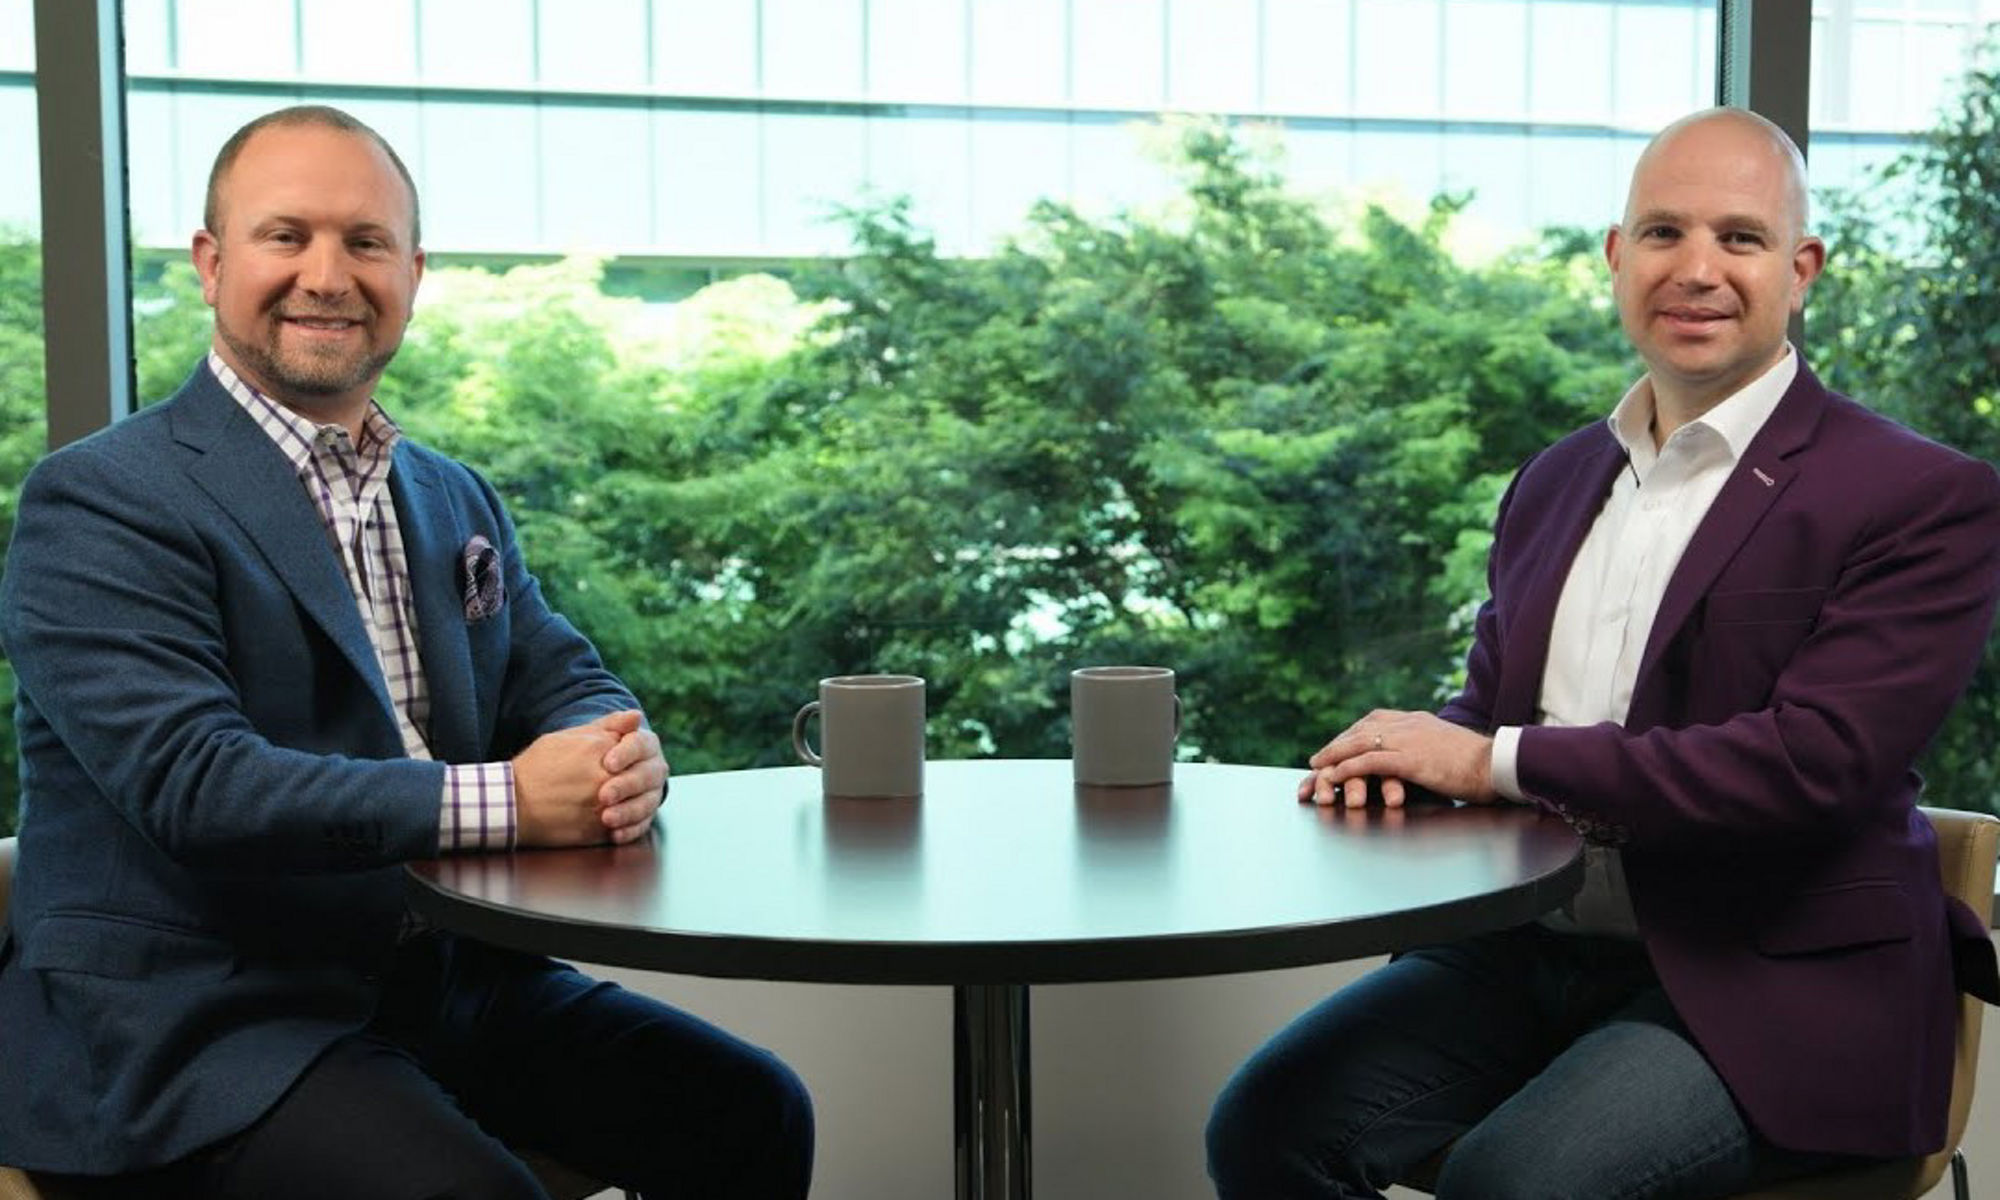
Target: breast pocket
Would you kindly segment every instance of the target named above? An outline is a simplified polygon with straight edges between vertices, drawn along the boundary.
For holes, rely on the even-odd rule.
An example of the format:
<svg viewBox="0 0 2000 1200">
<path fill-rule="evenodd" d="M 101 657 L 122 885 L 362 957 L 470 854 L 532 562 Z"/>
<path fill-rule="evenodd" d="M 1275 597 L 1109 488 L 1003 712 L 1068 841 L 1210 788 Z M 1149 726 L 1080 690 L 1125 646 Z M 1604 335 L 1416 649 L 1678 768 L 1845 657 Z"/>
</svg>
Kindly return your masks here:
<svg viewBox="0 0 2000 1200">
<path fill-rule="evenodd" d="M 1825 597 L 1825 588 L 1798 588 L 1794 589 L 1765 589 L 1714 593 L 1707 598 L 1702 625 L 1703 631 L 1752 632 L 1746 627 L 1765 626 L 1803 626 L 1809 630 L 1816 622 Z"/>
<path fill-rule="evenodd" d="M 1741 712 L 1762 708 L 1768 703 L 1778 677 L 1816 627 L 1826 592 L 1821 588 L 1721 592 L 1709 596 L 1687 642 L 1691 693 L 1701 696 L 1713 711 Z"/>
</svg>

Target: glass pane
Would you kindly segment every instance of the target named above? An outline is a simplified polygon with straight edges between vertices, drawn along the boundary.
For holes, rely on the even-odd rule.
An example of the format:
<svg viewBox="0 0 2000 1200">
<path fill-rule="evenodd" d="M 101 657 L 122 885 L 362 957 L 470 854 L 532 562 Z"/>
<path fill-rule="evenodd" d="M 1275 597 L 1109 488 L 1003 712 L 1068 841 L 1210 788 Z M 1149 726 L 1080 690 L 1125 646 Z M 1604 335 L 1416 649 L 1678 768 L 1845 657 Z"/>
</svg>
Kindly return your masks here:
<svg viewBox="0 0 2000 1200">
<path fill-rule="evenodd" d="M 859 99 L 865 94 L 862 0 L 762 0 L 762 83 L 765 96 L 810 99 Z"/>
<path fill-rule="evenodd" d="M 1357 115 L 1410 116 L 1435 116 L 1439 110 L 1442 27 L 1439 0 L 1355 0 L 1355 91 Z"/>
<path fill-rule="evenodd" d="M 460 252 L 511 253 L 542 251 L 547 244 L 539 198 L 541 160 L 531 113 L 508 104 L 433 100 L 421 106 L 422 142 L 425 152 L 421 181 L 426 243 L 432 248 Z"/>
<path fill-rule="evenodd" d="M 415 80 L 417 63 L 415 0 L 300 0 L 302 73 L 313 80 L 409 83 Z"/>
<path fill-rule="evenodd" d="M 649 83 L 648 0 L 565 0 L 560 4 L 541 4 L 538 9 L 540 38 L 538 63 L 539 81 L 546 86 L 592 90 L 644 89 Z"/>
<path fill-rule="evenodd" d="M 886 196 L 906 195 L 912 199 L 912 220 L 932 233 L 943 253 L 957 255 L 975 251 L 970 235 L 970 180 L 963 170 L 941 169 L 941 165 L 966 163 L 971 149 L 971 121 L 964 114 L 932 111 L 913 118 L 888 117 L 870 118 L 868 133 L 870 183 L 878 195 Z"/>
<path fill-rule="evenodd" d="M 661 89 L 680 94 L 738 96 L 756 95 L 758 84 L 757 0 L 654 0 L 653 31 L 655 82 Z"/>
<path fill-rule="evenodd" d="M 764 245 L 760 185 L 760 117 L 748 112 L 661 109 L 653 115 L 653 141 L 657 180 L 656 253 L 694 257 L 743 257 L 760 253 Z"/>
<path fill-rule="evenodd" d="M 870 95 L 878 100 L 930 103 L 964 102 L 967 92 L 967 38 L 965 5 L 931 0 L 870 0 L 868 8 L 868 66 Z"/>
<path fill-rule="evenodd" d="M 1158 110 L 1165 102 L 1164 0 L 1071 0 L 1071 99 L 1077 106 Z"/>
<path fill-rule="evenodd" d="M 860 116 L 768 113 L 762 117 L 765 252 L 786 255 L 834 255 L 847 248 L 847 234 L 834 220 L 834 206 L 854 200 L 862 189 L 866 164 L 867 121 Z"/>
<path fill-rule="evenodd" d="M 173 10 L 176 35 L 176 66 L 192 75 L 222 78 L 243 77 L 255 78 L 288 77 L 296 74 L 299 58 L 294 6 L 260 0 L 177 0 Z"/>
<path fill-rule="evenodd" d="M 35 48 L 33 16 L 33 0 L 0 0 L 0 71 L 33 71 Z"/>
<path fill-rule="evenodd" d="M 1205 112 L 1248 112 L 1258 107 L 1258 24 L 1253 6 L 1238 0 L 1175 0 L 1167 10 L 1169 43 L 1168 104 L 1175 109 Z"/>
<path fill-rule="evenodd" d="M 1615 27 L 1617 69 L 1612 72 L 1616 92 L 1613 112 L 1618 123 L 1630 129 L 1656 130 L 1684 114 L 1714 103 L 1714 75 L 1702 72 L 1701 39 L 1701 9 L 1695 6 L 1626 4 L 1617 7 Z M 1640 62 L 1651 64 L 1647 69 L 1634 69 Z"/>
<path fill-rule="evenodd" d="M 1613 38 L 1612 4 L 1600 2 L 1569 2 L 1540 5 L 1536 10 L 1531 34 L 1530 105 L 1536 119 L 1584 122 L 1600 120 L 1611 111 L 1611 83 L 1614 65 L 1624 70 L 1638 55 L 1616 60 L 1609 50 Z"/>
<path fill-rule="evenodd" d="M 1065 20 L 1066 0 L 972 0 L 972 32 L 971 98 L 974 103 L 1001 105 L 1060 105 L 1068 100 L 1070 47 Z"/>
<path fill-rule="evenodd" d="M 1445 57 L 1444 80 L 1446 114 L 1451 117 L 1493 121 L 1520 120 L 1527 114 L 1528 25 L 1526 3 L 1485 0 L 1450 0 L 1445 11 L 1444 41 Z"/>
<path fill-rule="evenodd" d="M 644 253 L 653 243 L 652 231 L 654 178 L 649 144 L 650 116 L 646 109 L 633 106 L 610 109 L 564 104 L 541 107 L 541 175 L 544 197 L 543 246 L 561 252 Z"/>
<path fill-rule="evenodd" d="M 1266 0 L 1264 38 L 1264 104 L 1269 111 L 1305 115 L 1343 114 L 1352 110 L 1352 41 L 1353 17 L 1351 0 Z"/>
<path fill-rule="evenodd" d="M 533 0 L 425 0 L 420 9 L 420 72 L 425 83 L 515 87 L 531 86 L 535 80 L 535 29 Z"/>
</svg>

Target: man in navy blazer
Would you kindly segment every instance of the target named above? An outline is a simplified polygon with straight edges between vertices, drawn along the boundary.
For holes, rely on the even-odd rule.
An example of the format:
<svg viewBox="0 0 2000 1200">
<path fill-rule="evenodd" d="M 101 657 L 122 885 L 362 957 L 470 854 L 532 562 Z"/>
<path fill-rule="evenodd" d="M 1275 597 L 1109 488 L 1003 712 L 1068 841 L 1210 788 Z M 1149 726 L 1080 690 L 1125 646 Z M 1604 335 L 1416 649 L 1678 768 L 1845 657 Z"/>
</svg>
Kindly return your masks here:
<svg viewBox="0 0 2000 1200">
<path fill-rule="evenodd" d="M 415 186 L 380 135 L 335 109 L 301 107 L 267 115 L 237 132 L 218 157 L 193 257 L 217 320 L 213 350 L 176 396 L 46 458 L 25 483 L 0 600 L 0 636 L 17 673 L 24 804 L 9 933 L 0 945 L 0 1162 L 64 1176 L 88 1194 L 225 1197 L 540 1197 L 539 1184 L 500 1142 L 530 1145 L 646 1195 L 805 1196 L 811 1168 L 811 1112 L 801 1084 L 780 1061 L 686 1014 L 538 957 L 514 954 L 418 927 L 404 912 L 401 862 L 449 851 L 622 842 L 646 835 L 667 779 L 658 741 L 586 639 L 544 602 L 498 496 L 470 469 L 404 439 L 371 395 L 400 342 L 423 266 Z"/>
<path fill-rule="evenodd" d="M 1822 243 L 1806 234 L 1803 161 L 1783 131 L 1747 111 L 1718 109 L 1687 117 L 1656 137 L 1636 165 L 1625 215 L 1605 242 L 1621 322 L 1649 369 L 1611 416 L 1549 447 L 1521 470 L 1501 504 L 1465 690 L 1438 714 L 1372 711 L 1314 753 L 1300 800 L 1361 805 L 1373 780 L 1389 805 L 1423 790 L 1476 803 L 1530 802 L 1570 822 L 1589 842 L 1585 889 L 1566 910 L 1532 926 L 1407 953 L 1306 1013 L 1245 1063 L 1219 1100 L 1209 1128 L 1210 1168 L 1222 1197 L 1368 1197 L 1449 1143 L 1440 1197 L 1708 1197 L 1854 1160 L 1930 1153 L 1943 1144 L 1958 991 L 2000 1001 L 1985 922 L 1945 895 L 1912 764 L 1970 678 L 1988 634 L 2000 581 L 2000 484 L 1992 467 L 1930 442 L 1823 388 L 1786 342 L 1786 326 L 1824 262 Z"/>
</svg>

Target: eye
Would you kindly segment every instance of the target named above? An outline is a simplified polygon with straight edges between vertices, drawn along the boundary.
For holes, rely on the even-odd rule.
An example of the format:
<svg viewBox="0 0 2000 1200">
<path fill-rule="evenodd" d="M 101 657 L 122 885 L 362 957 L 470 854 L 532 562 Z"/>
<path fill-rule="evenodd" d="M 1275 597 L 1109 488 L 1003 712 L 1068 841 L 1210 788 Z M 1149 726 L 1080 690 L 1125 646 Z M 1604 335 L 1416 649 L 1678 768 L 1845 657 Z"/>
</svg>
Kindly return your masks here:
<svg viewBox="0 0 2000 1200">
<path fill-rule="evenodd" d="M 1760 233 L 1746 231 L 1726 231 L 1720 239 L 1724 244 L 1736 248 L 1760 248 L 1766 244 L 1765 238 Z"/>
</svg>

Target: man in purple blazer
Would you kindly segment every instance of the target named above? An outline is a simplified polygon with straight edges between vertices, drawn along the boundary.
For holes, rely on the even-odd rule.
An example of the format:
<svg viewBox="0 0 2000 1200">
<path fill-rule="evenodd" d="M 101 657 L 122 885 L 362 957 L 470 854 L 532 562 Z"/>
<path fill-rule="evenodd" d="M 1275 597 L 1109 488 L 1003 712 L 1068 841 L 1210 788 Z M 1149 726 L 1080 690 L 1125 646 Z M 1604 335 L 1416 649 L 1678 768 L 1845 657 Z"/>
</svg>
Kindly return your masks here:
<svg viewBox="0 0 2000 1200">
<path fill-rule="evenodd" d="M 1307 1012 L 1246 1062 L 1224 1091 L 1209 1125 L 1209 1167 L 1223 1198 L 1367 1197 L 1449 1143 L 1440 1197 L 1712 1197 L 1847 1161 L 1931 1152 L 1943 1143 L 1958 991 L 2000 1002 L 2000 983 L 1984 922 L 1941 892 L 1937 856 L 1912 764 L 1974 672 L 2000 590 L 2000 482 L 1991 466 L 1930 442 L 1821 386 L 1786 341 L 1786 326 L 1825 261 L 1821 241 L 1806 234 L 1803 159 L 1778 127 L 1741 109 L 1698 112 L 1661 132 L 1637 162 L 1623 220 L 1605 239 L 1621 323 L 1649 368 L 1604 421 L 1566 437 L 1524 465 L 1501 505 L 1465 689 L 1439 713 L 1372 711 L 1313 754 L 1301 801 L 1362 805 L 1372 779 L 1390 806 L 1421 790 L 1478 803 L 1532 803 L 1567 820 L 1589 840 L 1586 884 L 1574 902 L 1538 924 L 1409 952 Z"/>
</svg>

